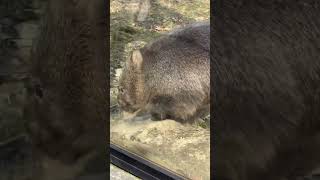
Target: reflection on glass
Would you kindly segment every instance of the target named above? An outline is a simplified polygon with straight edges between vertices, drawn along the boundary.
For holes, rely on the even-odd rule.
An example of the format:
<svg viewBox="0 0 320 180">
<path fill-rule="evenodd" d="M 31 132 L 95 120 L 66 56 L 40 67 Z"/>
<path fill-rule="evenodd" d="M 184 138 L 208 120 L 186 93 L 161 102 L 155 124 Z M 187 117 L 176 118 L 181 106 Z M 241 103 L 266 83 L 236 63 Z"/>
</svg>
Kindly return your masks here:
<svg viewBox="0 0 320 180">
<path fill-rule="evenodd" d="M 210 179 L 210 129 L 208 109 L 209 109 L 209 26 L 206 22 L 209 18 L 210 0 L 191 0 L 187 1 L 167 0 L 145 0 L 127 1 L 113 0 L 111 4 L 111 67 L 110 71 L 111 79 L 111 123 L 111 142 L 116 144 L 145 159 L 191 179 Z M 176 38 L 168 38 L 169 33 Z"/>
</svg>

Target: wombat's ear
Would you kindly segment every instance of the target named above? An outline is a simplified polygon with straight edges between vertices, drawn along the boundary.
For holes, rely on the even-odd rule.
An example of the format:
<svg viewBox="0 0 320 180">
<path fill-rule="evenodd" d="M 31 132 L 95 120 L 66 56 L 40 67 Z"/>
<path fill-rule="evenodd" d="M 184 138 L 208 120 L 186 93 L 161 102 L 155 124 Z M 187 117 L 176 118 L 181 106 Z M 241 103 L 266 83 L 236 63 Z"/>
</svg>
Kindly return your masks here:
<svg viewBox="0 0 320 180">
<path fill-rule="evenodd" d="M 134 51 L 133 51 L 131 59 L 131 62 L 133 66 L 139 69 L 141 67 L 143 60 L 142 54 L 141 54 L 140 50 L 136 50 Z"/>
</svg>

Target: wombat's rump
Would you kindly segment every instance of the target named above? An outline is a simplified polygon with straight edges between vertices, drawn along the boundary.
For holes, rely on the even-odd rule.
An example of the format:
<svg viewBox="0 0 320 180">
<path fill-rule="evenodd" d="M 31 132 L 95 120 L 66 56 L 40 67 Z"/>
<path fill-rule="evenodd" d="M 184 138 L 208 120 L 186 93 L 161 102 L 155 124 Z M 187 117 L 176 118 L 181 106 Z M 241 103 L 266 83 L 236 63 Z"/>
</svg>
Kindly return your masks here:
<svg viewBox="0 0 320 180">
<path fill-rule="evenodd" d="M 188 122 L 202 115 L 209 113 L 210 99 L 210 74 L 209 42 L 210 24 L 206 22 L 190 25 L 182 29 L 177 30 L 159 39 L 139 50 L 133 52 L 130 58 L 126 63 L 126 66 L 120 79 L 119 88 L 119 94 L 118 98 L 120 106 L 126 111 L 137 111 L 137 110 L 150 112 L 155 119 L 172 119 L 183 122 Z"/>
</svg>

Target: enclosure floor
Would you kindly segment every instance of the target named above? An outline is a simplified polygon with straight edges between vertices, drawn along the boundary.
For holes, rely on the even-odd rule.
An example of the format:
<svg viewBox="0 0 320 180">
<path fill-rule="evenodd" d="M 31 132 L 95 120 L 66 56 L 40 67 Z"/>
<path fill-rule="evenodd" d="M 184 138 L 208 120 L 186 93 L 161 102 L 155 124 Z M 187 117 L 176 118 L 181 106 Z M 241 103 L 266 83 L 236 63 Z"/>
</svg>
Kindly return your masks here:
<svg viewBox="0 0 320 180">
<path fill-rule="evenodd" d="M 113 180 L 138 180 L 140 179 L 136 177 L 129 173 L 128 173 L 125 171 L 111 164 L 110 165 L 110 179 Z"/>
</svg>

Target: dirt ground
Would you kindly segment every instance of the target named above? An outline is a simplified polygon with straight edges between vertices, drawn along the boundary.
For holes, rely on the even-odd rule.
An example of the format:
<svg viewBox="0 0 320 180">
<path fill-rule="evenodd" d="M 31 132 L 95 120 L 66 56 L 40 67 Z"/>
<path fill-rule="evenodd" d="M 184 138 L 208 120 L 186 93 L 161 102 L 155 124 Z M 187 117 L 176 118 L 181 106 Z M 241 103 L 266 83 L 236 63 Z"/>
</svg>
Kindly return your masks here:
<svg viewBox="0 0 320 180">
<path fill-rule="evenodd" d="M 123 170 L 119 168 L 118 167 L 111 164 L 110 165 L 110 179 L 113 180 L 138 180 L 140 179 Z"/>
<path fill-rule="evenodd" d="M 144 119 L 137 119 L 129 117 L 123 118 L 111 118 L 111 142 L 121 146 L 130 151 L 144 158 L 189 178 L 194 179 L 210 179 L 210 130 L 201 127 L 196 124 L 192 125 L 183 125 L 173 120 L 153 121 L 148 118 Z"/>
<path fill-rule="evenodd" d="M 208 122 L 209 117 L 194 124 L 181 124 L 173 120 L 153 121 L 148 117 L 136 117 L 131 114 L 123 113 L 119 110 L 116 98 L 118 79 L 121 74 L 123 65 L 130 52 L 143 46 L 152 40 L 160 36 L 177 27 L 194 22 L 206 20 L 209 18 L 209 0 L 189 0 L 185 1 L 171 0 L 158 0 L 154 1 L 142 0 L 115 0 L 111 2 L 111 68 L 110 72 L 111 78 L 111 89 L 110 93 L 111 101 L 111 116 L 110 120 L 111 130 L 110 129 L 111 142 L 123 147 L 128 150 L 146 159 L 191 179 L 210 179 L 210 124 Z"/>
</svg>

